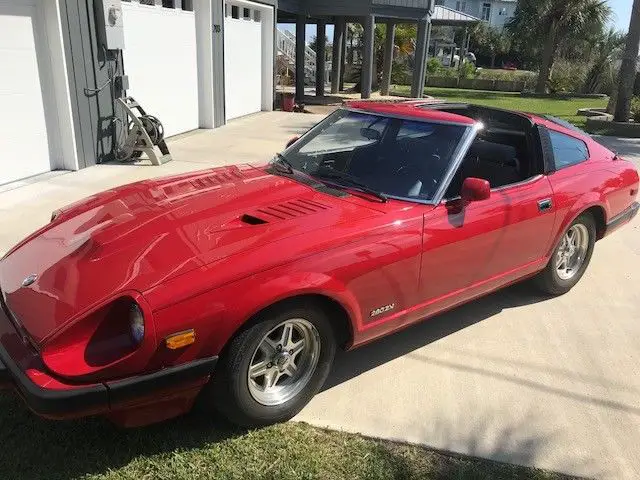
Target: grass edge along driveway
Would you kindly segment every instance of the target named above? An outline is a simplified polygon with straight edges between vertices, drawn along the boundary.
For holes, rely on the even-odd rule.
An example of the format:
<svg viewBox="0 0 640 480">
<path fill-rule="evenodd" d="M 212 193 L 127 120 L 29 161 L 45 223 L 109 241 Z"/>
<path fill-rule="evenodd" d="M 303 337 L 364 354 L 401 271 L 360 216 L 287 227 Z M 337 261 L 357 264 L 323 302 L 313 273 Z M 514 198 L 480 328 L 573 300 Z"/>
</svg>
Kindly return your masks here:
<svg viewBox="0 0 640 480">
<path fill-rule="evenodd" d="M 241 430 L 214 419 L 199 409 L 186 416 L 145 428 L 122 430 L 99 418 L 62 422 L 43 420 L 31 414 L 15 395 L 3 391 L 0 395 L 0 478 L 9 480 L 72 479 L 98 480 L 151 479 L 243 479 L 423 479 L 560 480 L 568 477 L 545 471 L 431 450 L 423 447 L 373 439 L 347 433 L 316 428 L 303 423 L 292 422 L 252 431 Z"/>
</svg>

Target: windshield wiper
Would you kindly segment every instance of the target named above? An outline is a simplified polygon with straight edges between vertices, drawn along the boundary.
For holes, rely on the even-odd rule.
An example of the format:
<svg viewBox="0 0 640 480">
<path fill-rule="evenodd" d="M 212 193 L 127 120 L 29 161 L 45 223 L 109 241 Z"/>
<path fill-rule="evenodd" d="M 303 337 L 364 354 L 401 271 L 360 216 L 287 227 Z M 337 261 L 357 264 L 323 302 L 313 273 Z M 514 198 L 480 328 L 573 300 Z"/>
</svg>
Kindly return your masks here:
<svg viewBox="0 0 640 480">
<path fill-rule="evenodd" d="M 374 196 L 384 203 L 388 200 L 387 196 L 383 193 L 369 187 L 355 178 L 350 174 L 326 167 L 322 167 L 311 175 L 318 177 L 322 180 L 328 179 L 331 180 L 338 180 L 338 182 L 326 182 L 338 186 L 346 187 Z"/>
<path fill-rule="evenodd" d="M 288 174 L 293 174 L 294 172 L 294 168 L 292 164 L 280 153 L 276 153 L 276 157 L 274 160 L 273 164 L 276 165 L 281 168 L 281 171 Z"/>
</svg>

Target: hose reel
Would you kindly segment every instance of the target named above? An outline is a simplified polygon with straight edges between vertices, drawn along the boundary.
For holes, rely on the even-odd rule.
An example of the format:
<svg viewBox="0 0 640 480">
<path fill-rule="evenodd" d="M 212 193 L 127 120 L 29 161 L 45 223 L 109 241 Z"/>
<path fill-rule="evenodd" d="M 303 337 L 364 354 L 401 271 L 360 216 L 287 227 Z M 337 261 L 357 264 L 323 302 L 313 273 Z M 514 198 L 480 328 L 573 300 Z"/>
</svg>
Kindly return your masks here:
<svg viewBox="0 0 640 480">
<path fill-rule="evenodd" d="M 140 158 L 143 153 L 146 154 L 153 165 L 160 165 L 169 161 L 172 159 L 164 138 L 164 128 L 159 119 L 152 115 L 147 114 L 140 104 L 132 97 L 117 98 L 117 100 L 125 111 L 128 117 L 126 139 L 123 144 L 117 149 L 116 156 L 117 160 L 122 161 L 130 161 Z M 156 154 L 154 146 L 160 150 L 161 155 Z"/>
</svg>

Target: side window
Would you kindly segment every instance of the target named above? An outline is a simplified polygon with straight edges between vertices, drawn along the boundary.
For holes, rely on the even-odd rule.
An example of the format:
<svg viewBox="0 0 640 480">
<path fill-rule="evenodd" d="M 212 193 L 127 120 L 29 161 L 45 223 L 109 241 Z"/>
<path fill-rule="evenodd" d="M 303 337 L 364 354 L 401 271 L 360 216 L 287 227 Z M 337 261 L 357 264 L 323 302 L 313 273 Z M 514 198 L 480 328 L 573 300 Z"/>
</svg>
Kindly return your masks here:
<svg viewBox="0 0 640 480">
<path fill-rule="evenodd" d="M 556 170 L 582 162 L 588 159 L 589 155 L 587 145 L 582 141 L 574 137 L 551 130 L 549 130 L 550 139 L 554 156 Z"/>
</svg>

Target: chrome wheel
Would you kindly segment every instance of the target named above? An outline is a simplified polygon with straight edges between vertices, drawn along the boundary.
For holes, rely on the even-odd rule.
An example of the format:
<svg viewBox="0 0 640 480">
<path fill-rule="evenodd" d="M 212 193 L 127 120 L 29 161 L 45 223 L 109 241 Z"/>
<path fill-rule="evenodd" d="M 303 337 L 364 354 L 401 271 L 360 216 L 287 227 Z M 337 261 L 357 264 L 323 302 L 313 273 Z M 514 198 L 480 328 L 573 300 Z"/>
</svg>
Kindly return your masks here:
<svg viewBox="0 0 640 480">
<path fill-rule="evenodd" d="M 263 405 L 272 406 L 279 405 L 288 401 L 300 393 L 309 382 L 317 366 L 321 344 L 318 332 L 313 324 L 303 318 L 295 318 L 284 321 L 268 332 L 263 338 L 253 354 L 248 371 L 248 381 L 249 391 L 254 400 Z"/>
<path fill-rule="evenodd" d="M 556 271 L 561 280 L 569 280 L 575 276 L 584 262 L 589 245 L 589 232 L 585 225 L 578 223 L 569 228 L 563 237 L 556 254 Z"/>
</svg>

